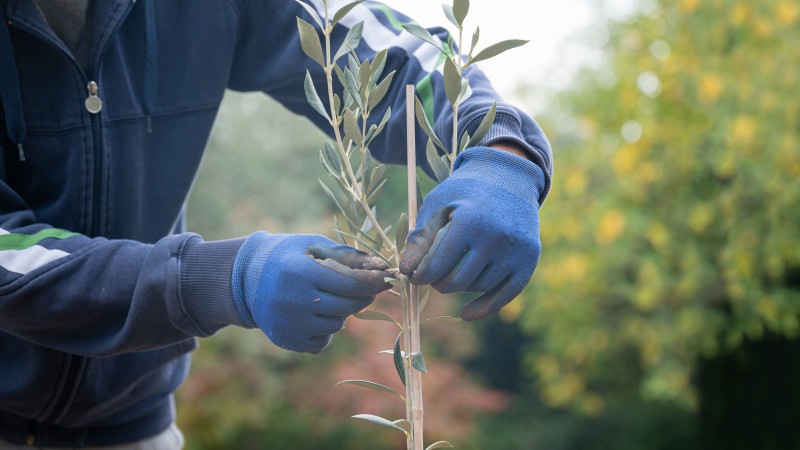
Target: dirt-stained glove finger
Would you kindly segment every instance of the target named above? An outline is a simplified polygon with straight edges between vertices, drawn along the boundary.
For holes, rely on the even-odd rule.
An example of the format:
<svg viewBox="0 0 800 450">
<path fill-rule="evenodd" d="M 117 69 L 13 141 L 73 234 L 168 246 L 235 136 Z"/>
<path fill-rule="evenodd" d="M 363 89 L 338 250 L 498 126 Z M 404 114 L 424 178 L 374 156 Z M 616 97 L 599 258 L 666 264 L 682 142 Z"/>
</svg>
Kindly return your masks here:
<svg viewBox="0 0 800 450">
<path fill-rule="evenodd" d="M 347 277 L 369 285 L 373 290 L 362 290 L 357 293 L 342 292 L 342 294 L 361 295 L 374 295 L 392 287 L 384 281 L 386 277 L 393 277 L 387 271 L 390 267 L 388 263 L 382 259 L 351 248 L 343 247 L 328 247 L 315 245 L 307 248 L 305 253 L 310 256 L 318 263 L 335 271 Z"/>
<path fill-rule="evenodd" d="M 437 236 L 442 229 L 450 222 L 452 213 L 456 207 L 450 206 L 444 206 L 439 209 L 426 224 L 423 230 L 418 233 L 413 233 L 409 238 L 403 257 L 400 262 L 399 266 L 400 272 L 410 277 L 420 266 L 428 255 L 428 262 L 435 252 L 434 244 L 437 242 Z"/>
<path fill-rule="evenodd" d="M 519 287 L 519 283 L 513 283 L 514 278 L 513 274 L 508 276 L 497 286 L 468 303 L 460 310 L 460 317 L 466 321 L 475 321 L 489 316 L 497 312 L 517 296 L 522 290 L 523 285 Z"/>
</svg>

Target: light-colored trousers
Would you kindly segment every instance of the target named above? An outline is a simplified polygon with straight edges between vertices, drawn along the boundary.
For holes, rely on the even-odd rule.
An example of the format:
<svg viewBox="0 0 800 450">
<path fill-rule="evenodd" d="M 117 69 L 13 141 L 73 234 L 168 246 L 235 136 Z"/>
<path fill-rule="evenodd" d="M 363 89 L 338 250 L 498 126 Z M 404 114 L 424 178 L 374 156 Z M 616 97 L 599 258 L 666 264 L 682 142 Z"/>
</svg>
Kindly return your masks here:
<svg viewBox="0 0 800 450">
<path fill-rule="evenodd" d="M 183 449 L 184 443 L 184 438 L 181 432 L 174 423 L 169 428 L 157 435 L 143 440 L 131 443 L 111 446 L 93 447 L 86 447 L 87 450 L 179 450 Z M 12 444 L 0 439 L 0 450 L 32 450 L 36 449 L 43 450 L 67 450 L 71 448 L 57 447 L 46 447 Z"/>
</svg>

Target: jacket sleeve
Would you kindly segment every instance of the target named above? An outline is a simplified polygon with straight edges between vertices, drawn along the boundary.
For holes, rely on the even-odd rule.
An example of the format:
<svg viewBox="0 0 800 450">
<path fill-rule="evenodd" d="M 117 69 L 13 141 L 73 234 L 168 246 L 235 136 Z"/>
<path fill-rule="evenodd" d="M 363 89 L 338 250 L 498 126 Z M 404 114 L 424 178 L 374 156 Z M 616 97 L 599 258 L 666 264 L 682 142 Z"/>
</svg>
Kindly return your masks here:
<svg viewBox="0 0 800 450">
<path fill-rule="evenodd" d="M 405 164 L 405 141 L 405 84 L 414 84 L 429 117 L 435 117 L 436 134 L 449 143 L 452 135 L 452 109 L 445 96 L 442 73 L 444 59 L 437 49 L 402 30 L 401 24 L 411 22 L 409 18 L 377 2 L 367 1 L 355 7 L 335 28 L 331 40 L 334 51 L 342 41 L 348 29 L 360 22 L 364 22 L 362 41 L 356 50 L 360 60 L 373 59 L 377 52 L 385 48 L 389 50 L 384 75 L 396 69 L 392 87 L 371 116 L 379 120 L 387 107 L 391 107 L 393 115 L 384 132 L 370 146 L 371 153 L 383 162 Z M 261 2 L 244 2 L 241 6 L 239 39 L 229 82 L 229 88 L 245 91 L 262 90 L 296 113 L 304 115 L 330 134 L 330 125 L 306 104 L 303 84 L 306 68 L 310 71 L 320 96 L 326 98 L 326 84 L 322 68 L 305 55 L 301 48 L 295 16 L 314 24 L 308 13 L 296 1 L 265 1 Z M 473 94 L 459 109 L 459 136 L 466 130 L 473 133 L 494 102 L 498 102 L 496 119 L 490 131 L 480 144 L 489 145 L 501 141 L 512 141 L 522 146 L 532 160 L 542 167 L 546 180 L 545 190 L 540 199 L 541 203 L 549 190 L 552 171 L 552 153 L 545 135 L 533 119 L 519 109 L 501 100 L 481 70 L 473 64 L 466 71 Z M 431 174 L 425 155 L 426 137 L 417 126 L 417 161 Z M 330 16 L 350 0 L 328 0 Z M 431 28 L 430 32 L 437 40 L 446 41 L 449 33 L 441 28 Z M 323 0 L 303 0 L 311 5 L 324 17 Z M 342 91 L 337 81 L 334 89 Z"/>
<path fill-rule="evenodd" d="M 92 238 L 37 222 L 35 215 L 2 177 L 0 181 L 0 330 L 39 345 L 82 356 L 106 356 L 163 347 L 196 336 L 207 336 L 226 324 L 243 325 L 233 309 L 230 278 L 233 260 L 242 240 L 203 242 L 198 235 L 186 234 L 166 237 L 151 245 L 133 241 Z M 205 316 L 196 312 L 214 304 L 214 319 L 201 324 L 195 318 Z M 2 152 L 0 146 L 0 174 L 4 174 Z"/>
</svg>

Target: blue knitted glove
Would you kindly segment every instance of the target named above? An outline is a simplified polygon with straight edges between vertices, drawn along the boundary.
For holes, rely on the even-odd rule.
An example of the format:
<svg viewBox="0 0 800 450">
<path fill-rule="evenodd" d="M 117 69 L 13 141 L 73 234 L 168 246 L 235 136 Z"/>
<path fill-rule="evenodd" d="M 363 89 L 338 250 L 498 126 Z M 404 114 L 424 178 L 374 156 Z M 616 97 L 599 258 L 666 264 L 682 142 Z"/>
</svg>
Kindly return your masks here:
<svg viewBox="0 0 800 450">
<path fill-rule="evenodd" d="M 541 248 L 539 234 L 539 197 L 545 186 L 544 173 L 539 166 L 517 155 L 487 147 L 475 147 L 463 151 L 456 159 L 453 173 L 429 193 L 420 209 L 416 228 L 409 236 L 407 246 L 399 269 L 415 284 L 430 284 L 442 293 L 462 291 L 485 293 L 463 307 L 460 313 L 463 320 L 476 320 L 495 313 L 517 296 L 528 282 L 537 264 Z"/>
<path fill-rule="evenodd" d="M 261 231 L 253 234 L 242 244 L 234 262 L 232 277 L 233 296 L 236 310 L 244 323 L 252 327 L 258 327 L 278 346 L 293 351 L 317 353 L 327 346 L 333 334 L 342 329 L 346 318 L 368 306 L 378 293 L 392 287 L 383 281 L 389 274 L 384 271 L 390 267 L 385 261 L 349 247 L 340 245 L 324 236 L 295 234 L 271 234 Z"/>
</svg>

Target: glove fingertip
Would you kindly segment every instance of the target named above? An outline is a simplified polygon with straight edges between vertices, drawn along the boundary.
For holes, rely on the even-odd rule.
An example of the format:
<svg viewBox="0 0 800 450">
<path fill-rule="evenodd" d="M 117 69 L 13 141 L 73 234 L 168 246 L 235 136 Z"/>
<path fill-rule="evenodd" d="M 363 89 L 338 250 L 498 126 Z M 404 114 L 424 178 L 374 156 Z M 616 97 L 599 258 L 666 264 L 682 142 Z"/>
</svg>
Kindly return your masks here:
<svg viewBox="0 0 800 450">
<path fill-rule="evenodd" d="M 475 321 L 489 316 L 498 312 L 501 308 L 507 304 L 521 292 L 514 289 L 510 289 L 512 286 L 513 275 L 508 275 L 500 284 L 494 288 L 466 304 L 460 311 L 460 316 L 463 321 Z"/>
</svg>

